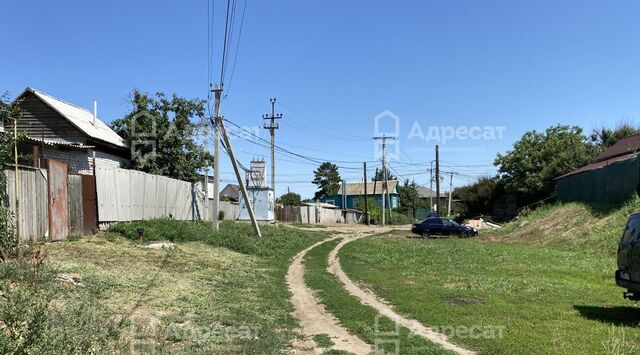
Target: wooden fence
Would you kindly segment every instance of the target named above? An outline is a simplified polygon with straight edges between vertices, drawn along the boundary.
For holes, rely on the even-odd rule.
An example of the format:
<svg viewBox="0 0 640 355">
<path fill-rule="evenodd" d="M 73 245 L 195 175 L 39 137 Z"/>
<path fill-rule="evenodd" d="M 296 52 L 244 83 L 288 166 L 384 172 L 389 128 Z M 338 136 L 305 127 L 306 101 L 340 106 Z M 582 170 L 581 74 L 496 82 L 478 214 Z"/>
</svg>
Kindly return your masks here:
<svg viewBox="0 0 640 355">
<path fill-rule="evenodd" d="M 280 222 L 289 223 L 319 224 L 324 223 L 328 224 L 337 223 L 358 223 L 362 214 L 359 211 L 349 210 L 344 211 L 340 209 L 334 209 L 307 205 L 299 206 L 287 206 L 277 205 L 275 210 L 276 220 Z"/>
<path fill-rule="evenodd" d="M 19 167 L 19 197 L 18 202 L 20 206 L 20 211 L 18 223 L 20 238 L 23 242 L 42 240 L 43 237 L 48 234 L 48 219 L 47 185 L 46 170 L 27 167 Z M 4 172 L 7 179 L 7 187 L 6 191 L 10 209 L 14 216 L 16 211 L 15 200 L 15 170 L 5 170 Z"/>
</svg>

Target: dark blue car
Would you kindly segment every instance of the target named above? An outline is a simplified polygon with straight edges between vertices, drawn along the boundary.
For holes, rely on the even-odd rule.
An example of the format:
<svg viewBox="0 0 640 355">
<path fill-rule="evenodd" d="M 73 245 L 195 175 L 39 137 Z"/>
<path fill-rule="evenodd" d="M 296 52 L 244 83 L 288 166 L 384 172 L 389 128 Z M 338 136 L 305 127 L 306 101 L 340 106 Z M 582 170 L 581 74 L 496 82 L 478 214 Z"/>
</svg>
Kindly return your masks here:
<svg viewBox="0 0 640 355">
<path fill-rule="evenodd" d="M 461 238 L 466 238 L 473 237 L 478 235 L 477 229 L 460 224 L 448 218 L 438 217 L 430 217 L 423 221 L 412 225 L 411 232 L 420 235 L 424 238 L 443 236 L 457 236 Z"/>
</svg>

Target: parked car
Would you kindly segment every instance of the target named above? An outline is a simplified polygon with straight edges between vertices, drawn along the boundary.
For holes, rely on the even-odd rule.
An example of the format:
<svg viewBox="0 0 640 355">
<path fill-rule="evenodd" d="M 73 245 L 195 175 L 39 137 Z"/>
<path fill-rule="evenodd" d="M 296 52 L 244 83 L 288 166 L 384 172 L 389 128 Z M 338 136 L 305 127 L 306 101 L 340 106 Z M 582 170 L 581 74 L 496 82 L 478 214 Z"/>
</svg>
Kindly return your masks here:
<svg viewBox="0 0 640 355">
<path fill-rule="evenodd" d="M 640 213 L 635 213 L 629 216 L 618 247 L 617 258 L 617 264 L 618 268 L 615 273 L 616 284 L 621 287 L 627 290 L 623 295 L 627 299 L 635 301 L 640 300 Z"/>
<path fill-rule="evenodd" d="M 454 235 L 463 238 L 473 237 L 478 235 L 477 229 L 468 226 L 462 225 L 448 218 L 436 217 L 430 217 L 420 223 L 413 224 L 411 229 L 412 233 L 418 234 L 425 238 L 440 236 L 450 236 Z"/>
</svg>

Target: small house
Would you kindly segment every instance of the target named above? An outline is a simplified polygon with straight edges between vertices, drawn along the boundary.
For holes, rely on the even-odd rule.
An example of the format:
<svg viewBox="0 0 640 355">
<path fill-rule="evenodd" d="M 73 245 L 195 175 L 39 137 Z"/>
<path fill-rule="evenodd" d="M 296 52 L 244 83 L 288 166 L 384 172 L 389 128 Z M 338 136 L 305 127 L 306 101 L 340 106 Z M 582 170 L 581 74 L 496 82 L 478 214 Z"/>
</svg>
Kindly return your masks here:
<svg viewBox="0 0 640 355">
<path fill-rule="evenodd" d="M 640 134 L 622 139 L 599 155 L 589 164 L 556 178 L 557 186 L 557 199 L 564 202 L 572 201 L 595 202 L 616 202 L 626 200 L 640 191 L 640 160 L 637 155 L 640 150 Z"/>
<path fill-rule="evenodd" d="M 92 174 L 94 164 L 104 164 L 119 167 L 127 167 L 130 163 L 130 151 L 125 141 L 107 125 L 97 117 L 97 105 L 94 101 L 94 112 L 90 111 L 29 87 L 15 99 L 23 111 L 22 115 L 17 124 L 17 130 L 26 136 L 26 140 L 20 148 L 22 152 L 33 156 L 33 166 L 44 166 L 44 162 L 48 159 L 53 159 L 66 163 L 70 172 L 82 174 Z M 7 132 L 13 130 L 14 121 L 4 122 L 4 127 Z"/>
<path fill-rule="evenodd" d="M 327 203 L 337 206 L 344 209 L 357 209 L 358 201 L 360 200 L 364 200 L 365 194 L 365 185 L 366 183 L 367 196 L 374 199 L 379 206 L 382 206 L 383 191 L 386 193 L 383 189 L 383 181 L 376 181 L 378 182 L 356 183 L 347 183 L 344 185 L 345 189 L 343 191 L 343 183 L 340 184 L 339 194 L 327 196 L 321 199 L 320 202 Z M 390 200 L 391 208 L 397 208 L 399 203 L 398 186 L 398 180 L 392 180 L 388 182 L 388 190 L 389 198 L 384 200 L 387 208 Z M 343 206 L 343 194 L 346 200 L 346 206 Z"/>
</svg>

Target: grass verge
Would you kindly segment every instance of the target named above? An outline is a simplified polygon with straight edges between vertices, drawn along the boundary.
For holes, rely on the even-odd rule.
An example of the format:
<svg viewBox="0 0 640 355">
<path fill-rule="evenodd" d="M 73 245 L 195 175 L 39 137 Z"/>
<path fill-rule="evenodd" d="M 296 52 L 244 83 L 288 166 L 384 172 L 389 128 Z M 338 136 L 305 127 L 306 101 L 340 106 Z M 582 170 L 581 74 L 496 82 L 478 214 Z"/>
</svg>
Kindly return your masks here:
<svg viewBox="0 0 640 355">
<path fill-rule="evenodd" d="M 616 243 L 604 240 L 604 234 L 595 234 L 591 241 L 575 240 L 573 245 L 583 245 L 572 248 L 563 243 L 552 240 L 553 236 L 524 234 L 520 239 L 502 230 L 499 235 L 493 234 L 477 239 L 459 239 L 425 240 L 410 238 L 409 232 L 398 232 L 385 236 L 361 239 L 346 245 L 339 253 L 343 269 L 353 280 L 367 285 L 378 295 L 387 300 L 401 313 L 406 314 L 451 336 L 452 340 L 487 353 L 562 353 L 566 354 L 603 353 L 634 353 L 640 350 L 640 309 L 621 297 L 621 289 L 614 285 L 615 260 L 609 250 L 598 250 L 598 246 Z M 552 225 L 543 218 L 557 219 L 553 212 L 541 211 L 536 228 Z M 567 239 L 572 227 L 562 226 Z M 621 232 L 623 227 L 617 224 L 609 227 Z M 555 212 L 570 213 L 567 209 Z M 612 212 L 615 216 L 623 212 Z M 583 228 L 575 224 L 572 228 Z M 577 234 L 576 239 L 585 237 Z"/>
<path fill-rule="evenodd" d="M 305 267 L 305 283 L 316 292 L 328 312 L 334 315 L 346 329 L 355 334 L 368 343 L 374 345 L 376 340 L 389 342 L 380 346 L 390 353 L 395 350 L 396 340 L 401 354 L 421 353 L 438 354 L 448 353 L 438 346 L 419 337 L 411 335 L 409 331 L 403 327 L 396 329 L 396 325 L 386 317 L 380 316 L 376 310 L 359 302 L 356 298 L 348 294 L 343 288 L 341 283 L 327 270 L 328 264 L 328 254 L 338 244 L 339 240 L 325 242 L 308 252 L 304 259 Z M 385 331 L 392 335 L 382 335 Z"/>
<path fill-rule="evenodd" d="M 254 238 L 251 226 L 223 223 L 219 233 L 213 233 L 206 223 L 159 220 L 117 225 L 108 233 L 96 237 L 44 245 L 50 256 L 48 266 L 57 274 L 77 274 L 86 287 L 74 288 L 68 292 L 85 294 L 94 310 L 104 310 L 100 315 L 100 324 L 113 326 L 115 335 L 107 340 L 106 348 L 143 353 L 227 354 L 244 353 L 281 353 L 287 351 L 293 338 L 298 335 L 293 331 L 297 324 L 290 314 L 289 293 L 284 280 L 290 257 L 322 237 L 318 234 L 280 227 L 263 227 L 263 238 Z M 156 250 L 145 248 L 138 242 L 135 230 L 139 227 L 145 228 L 146 240 L 172 240 L 177 244 L 174 250 Z M 79 326 L 66 333 L 70 338 L 85 331 Z M 53 304 L 67 306 L 69 298 L 60 297 Z"/>
</svg>

